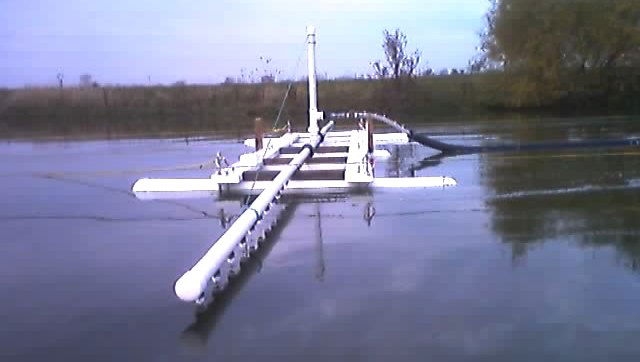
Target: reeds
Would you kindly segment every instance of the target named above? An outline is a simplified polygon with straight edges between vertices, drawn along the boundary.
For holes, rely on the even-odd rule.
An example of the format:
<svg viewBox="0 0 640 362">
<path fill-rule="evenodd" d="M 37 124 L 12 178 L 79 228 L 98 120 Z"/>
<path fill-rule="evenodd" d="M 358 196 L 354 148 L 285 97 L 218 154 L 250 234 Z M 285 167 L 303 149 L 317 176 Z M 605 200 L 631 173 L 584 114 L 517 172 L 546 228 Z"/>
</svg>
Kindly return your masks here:
<svg viewBox="0 0 640 362">
<path fill-rule="evenodd" d="M 255 117 L 263 117 L 269 127 L 275 119 L 289 84 L 282 83 L 237 83 L 213 85 L 189 85 L 178 83 L 172 86 L 109 86 L 86 88 L 46 88 L 0 89 L 0 137 L 40 135 L 59 136 L 88 134 L 107 137 L 130 134 L 201 133 L 220 132 L 250 134 Z M 389 114 L 407 121 L 425 122 L 461 118 L 485 117 L 509 104 L 508 79 L 503 72 L 429 76 L 401 80 L 383 79 L 349 79 L 320 81 L 319 86 L 319 105 L 325 111 L 365 110 Z M 280 127 L 290 120 L 294 128 L 303 129 L 306 123 L 307 93 L 305 82 L 295 82 L 292 86 L 281 116 Z"/>
</svg>

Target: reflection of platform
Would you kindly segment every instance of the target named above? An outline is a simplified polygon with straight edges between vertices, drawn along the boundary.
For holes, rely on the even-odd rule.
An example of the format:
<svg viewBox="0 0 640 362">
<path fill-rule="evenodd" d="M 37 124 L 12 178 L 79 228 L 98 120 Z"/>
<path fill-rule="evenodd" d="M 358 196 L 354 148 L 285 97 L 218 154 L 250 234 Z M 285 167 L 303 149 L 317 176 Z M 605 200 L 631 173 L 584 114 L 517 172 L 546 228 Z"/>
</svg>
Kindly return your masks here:
<svg viewBox="0 0 640 362">
<path fill-rule="evenodd" d="M 457 181 L 448 177 L 374 178 L 374 160 L 388 158 L 389 154 L 387 150 L 375 150 L 371 155 L 368 151 L 368 136 L 365 130 L 332 132 L 327 135 L 322 146 L 317 149 L 313 155 L 293 176 L 287 185 L 286 189 L 308 189 L 315 190 L 360 188 L 364 187 L 375 188 L 421 188 L 455 186 Z M 202 191 L 233 191 L 245 193 L 262 190 L 268 187 L 279 172 L 292 162 L 294 156 L 301 150 L 311 137 L 310 133 L 288 133 L 280 138 L 265 139 L 266 148 L 241 156 L 238 162 L 217 172 L 207 179 L 139 179 L 131 189 L 141 198 L 151 198 L 146 193 Z M 375 145 L 382 145 L 402 143 L 408 142 L 406 135 L 401 133 L 374 135 Z M 245 144 L 252 144 L 251 139 Z"/>
<path fill-rule="evenodd" d="M 282 196 L 281 203 L 288 206 L 281 211 L 278 221 L 261 243 L 261 247 L 248 259 L 243 262 L 241 271 L 228 280 L 224 288 L 207 290 L 209 294 L 205 303 L 199 305 L 195 310 L 193 321 L 180 333 L 180 345 L 187 354 L 206 356 L 208 340 L 217 338 L 216 331 L 221 322 L 239 325 L 243 322 L 238 321 L 229 307 L 243 292 L 257 274 L 263 272 L 263 278 L 272 276 L 278 265 L 277 259 L 303 245 L 307 247 L 312 256 L 307 266 L 312 269 L 312 282 L 324 284 L 329 265 L 325 259 L 325 242 L 323 234 L 328 230 L 336 227 L 335 211 L 341 206 L 330 208 L 326 204 L 347 202 L 351 207 L 347 214 L 356 216 L 356 218 L 342 221 L 348 223 L 361 222 L 370 225 L 375 216 L 374 200 L 371 194 L 339 193 L 332 196 L 320 195 L 308 195 Z M 305 239 L 297 238 L 292 244 L 291 234 L 283 236 L 283 230 L 291 230 L 291 226 L 295 235 L 304 229 Z M 276 261 L 269 265 L 264 262 L 275 256 Z M 361 221 L 358 217 L 361 211 L 363 215 Z M 325 216 L 329 218 L 329 222 L 324 221 Z M 343 223 L 338 227 L 344 227 Z"/>
<path fill-rule="evenodd" d="M 290 203 L 280 214 L 280 220 L 266 237 L 262 243 L 262 247 L 255 252 L 252 258 L 245 261 L 242 265 L 242 271 L 229 281 L 227 287 L 223 290 L 214 290 L 210 296 L 206 305 L 201 305 L 196 315 L 195 321 L 184 330 L 181 335 L 181 341 L 183 348 L 195 355 L 200 355 L 204 354 L 206 350 L 206 346 L 209 336 L 214 329 L 233 299 L 244 287 L 254 274 L 260 271 L 263 262 L 267 257 L 277 242 L 282 232 L 286 226 L 291 220 L 297 207 L 298 203 L 294 201 Z"/>
</svg>

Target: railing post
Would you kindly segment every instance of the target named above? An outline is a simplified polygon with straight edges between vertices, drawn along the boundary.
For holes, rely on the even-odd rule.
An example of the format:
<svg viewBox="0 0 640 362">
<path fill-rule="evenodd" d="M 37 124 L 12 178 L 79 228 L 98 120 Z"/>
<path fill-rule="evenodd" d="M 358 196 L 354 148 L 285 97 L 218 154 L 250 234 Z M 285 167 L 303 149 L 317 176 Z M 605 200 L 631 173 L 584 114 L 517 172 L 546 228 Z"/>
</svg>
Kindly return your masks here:
<svg viewBox="0 0 640 362">
<path fill-rule="evenodd" d="M 262 119 L 263 118 L 257 117 L 254 122 L 255 132 L 255 150 L 258 151 L 262 149 L 263 147 L 263 143 L 264 127 Z"/>
<path fill-rule="evenodd" d="M 373 136 L 374 126 L 373 119 L 370 117 L 366 117 L 366 128 L 368 136 L 368 153 L 371 154 L 374 152 L 374 143 Z"/>
</svg>

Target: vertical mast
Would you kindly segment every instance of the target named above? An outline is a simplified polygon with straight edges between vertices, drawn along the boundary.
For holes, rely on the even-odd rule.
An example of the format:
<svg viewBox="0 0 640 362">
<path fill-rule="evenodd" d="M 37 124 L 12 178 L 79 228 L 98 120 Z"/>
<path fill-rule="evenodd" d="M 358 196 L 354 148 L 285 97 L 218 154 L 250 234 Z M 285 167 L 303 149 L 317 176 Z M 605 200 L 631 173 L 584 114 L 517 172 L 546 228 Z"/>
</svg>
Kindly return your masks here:
<svg viewBox="0 0 640 362">
<path fill-rule="evenodd" d="M 316 133 L 319 131 L 318 120 L 323 119 L 323 113 L 318 111 L 317 106 L 317 82 L 316 78 L 315 55 L 316 33 L 315 27 L 311 26 L 307 26 L 307 47 L 308 69 L 308 83 L 309 105 L 309 122 L 308 133 Z"/>
</svg>

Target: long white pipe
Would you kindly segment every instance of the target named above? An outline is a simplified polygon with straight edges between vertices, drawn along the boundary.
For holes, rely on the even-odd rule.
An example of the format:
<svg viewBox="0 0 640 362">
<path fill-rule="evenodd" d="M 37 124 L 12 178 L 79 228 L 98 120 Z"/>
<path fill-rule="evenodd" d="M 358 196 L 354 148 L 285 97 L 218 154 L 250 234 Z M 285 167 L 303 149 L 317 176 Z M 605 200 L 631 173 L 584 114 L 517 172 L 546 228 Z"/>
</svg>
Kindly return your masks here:
<svg viewBox="0 0 640 362">
<path fill-rule="evenodd" d="M 309 106 L 309 120 L 308 133 L 317 133 L 319 129 L 318 120 L 322 118 L 322 113 L 318 112 L 317 97 L 317 81 L 316 76 L 315 55 L 316 33 L 315 27 L 311 26 L 307 26 L 307 49 L 308 71 L 308 84 Z"/>
<path fill-rule="evenodd" d="M 250 206 L 217 241 L 194 266 L 177 280 L 174 287 L 175 294 L 183 301 L 196 302 L 204 293 L 210 280 L 223 265 L 228 262 L 228 258 L 274 200 L 277 195 L 282 191 L 292 175 L 296 172 L 323 140 L 324 136 L 333 126 L 333 121 L 325 125 L 319 133 L 315 135 L 309 143 L 309 147 L 305 147 L 292 159 L 287 168 L 280 172 L 272 182 L 270 186 L 263 191 Z"/>
</svg>

